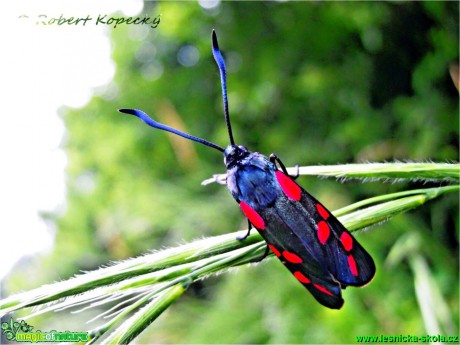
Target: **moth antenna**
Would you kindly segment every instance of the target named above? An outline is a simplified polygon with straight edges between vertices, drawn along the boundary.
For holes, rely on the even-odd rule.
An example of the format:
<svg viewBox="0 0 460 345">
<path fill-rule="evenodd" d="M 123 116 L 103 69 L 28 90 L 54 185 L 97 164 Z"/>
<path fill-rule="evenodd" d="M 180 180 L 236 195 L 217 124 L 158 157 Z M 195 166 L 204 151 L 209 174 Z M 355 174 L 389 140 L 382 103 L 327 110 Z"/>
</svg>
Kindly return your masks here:
<svg viewBox="0 0 460 345">
<path fill-rule="evenodd" d="M 219 68 L 221 80 L 221 84 L 223 100 L 224 108 L 225 119 L 229 135 L 231 145 L 235 144 L 233 136 L 232 131 L 229 114 L 228 105 L 227 93 L 226 76 L 226 71 L 225 62 L 223 57 L 219 48 L 217 37 L 215 30 L 212 30 L 212 48 L 213 56 Z"/>
<path fill-rule="evenodd" d="M 187 134 L 178 130 L 155 121 L 151 118 L 144 112 L 140 110 L 136 109 L 119 109 L 118 111 L 122 113 L 133 115 L 137 117 L 150 126 L 162 130 L 167 131 L 182 137 L 202 144 L 220 151 L 220 152 L 224 152 L 224 148 L 221 147 L 213 143 L 201 138 Z"/>
</svg>

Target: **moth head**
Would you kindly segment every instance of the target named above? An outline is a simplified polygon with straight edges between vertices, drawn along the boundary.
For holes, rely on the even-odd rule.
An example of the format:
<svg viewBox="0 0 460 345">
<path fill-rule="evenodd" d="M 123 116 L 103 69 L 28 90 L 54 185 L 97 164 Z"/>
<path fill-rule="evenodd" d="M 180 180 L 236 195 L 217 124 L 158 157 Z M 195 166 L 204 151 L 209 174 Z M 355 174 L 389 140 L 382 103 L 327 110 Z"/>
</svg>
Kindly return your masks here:
<svg viewBox="0 0 460 345">
<path fill-rule="evenodd" d="M 236 164 L 247 156 L 248 156 L 249 152 L 246 147 L 239 145 L 228 145 L 224 151 L 224 162 L 227 168 L 228 169 Z"/>
</svg>

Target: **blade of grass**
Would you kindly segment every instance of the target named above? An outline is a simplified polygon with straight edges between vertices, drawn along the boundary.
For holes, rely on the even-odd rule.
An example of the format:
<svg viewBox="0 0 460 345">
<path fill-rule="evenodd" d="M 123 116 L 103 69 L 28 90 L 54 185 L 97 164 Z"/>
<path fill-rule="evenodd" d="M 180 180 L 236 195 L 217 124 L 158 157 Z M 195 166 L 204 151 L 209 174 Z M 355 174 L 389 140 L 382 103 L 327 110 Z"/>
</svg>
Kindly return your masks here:
<svg viewBox="0 0 460 345">
<path fill-rule="evenodd" d="M 445 193 L 457 190 L 459 189 L 459 186 L 453 185 L 454 186 L 437 187 L 435 188 L 410 190 L 401 192 L 382 195 L 376 197 L 370 198 L 357 202 L 333 212 L 336 217 L 343 215 L 360 208 L 366 206 L 379 202 L 382 202 L 387 200 L 391 200 L 402 197 L 420 194 L 425 194 L 430 195 L 430 199 L 435 198 Z"/>
<path fill-rule="evenodd" d="M 171 248 L 124 261 L 101 269 L 76 276 L 68 280 L 46 285 L 33 290 L 33 296 L 28 292 L 16 295 L 18 299 L 10 297 L 0 301 L 0 315 L 22 307 L 28 307 L 52 301 L 57 299 L 91 290 L 101 286 L 105 286 L 125 280 L 129 278 L 156 271 L 177 265 L 197 261 L 201 259 L 246 246 L 260 241 L 260 237 L 255 234 L 249 237 L 243 242 L 235 240 L 235 232 L 223 235 L 196 241 L 183 245 L 178 248 Z M 21 301 L 21 298 L 27 296 L 27 302 Z M 245 231 L 241 231 L 238 235 L 243 235 Z"/>
<path fill-rule="evenodd" d="M 435 198 L 447 192 L 460 191 L 460 187 L 459 185 L 434 188 L 422 189 L 418 189 L 418 193 L 413 195 L 410 191 L 407 193 L 403 192 L 390 194 L 379 197 L 371 198 L 373 204 L 375 203 L 375 199 L 388 200 L 390 195 L 391 196 L 396 199 L 390 201 L 377 204 L 339 217 L 340 220 L 350 232 L 367 227 L 371 225 L 385 221 L 398 214 L 406 212 L 419 206 L 430 200 Z M 360 204 L 370 204 L 367 200 L 357 203 Z M 345 207 L 351 209 L 356 208 L 352 205 Z M 336 212 L 342 214 L 342 208 Z M 401 198 L 398 196 L 404 196 Z"/>
<path fill-rule="evenodd" d="M 456 163 L 437 163 L 396 162 L 392 163 L 377 163 L 349 164 L 329 166 L 316 166 L 300 168 L 300 174 L 305 175 L 334 176 L 340 178 L 354 178 L 375 180 L 378 179 L 399 179 L 422 180 L 432 180 L 436 181 L 445 180 L 451 180 L 458 181 L 460 178 L 460 164 Z M 295 173 L 297 168 L 291 168 L 290 173 Z"/>
<path fill-rule="evenodd" d="M 152 320 L 149 322 L 135 322 L 131 319 L 127 321 L 114 332 L 118 335 L 109 336 L 110 341 L 105 343 L 123 343 L 130 341 L 153 321 L 149 316 L 150 315 L 157 317 L 163 312 L 165 304 L 170 305 L 168 291 L 178 286 L 186 288 L 192 282 L 196 280 L 201 279 L 209 275 L 227 268 L 229 264 L 238 265 L 246 262 L 245 257 L 248 253 L 252 252 L 261 254 L 263 246 L 259 243 L 247 247 L 236 250 L 229 254 L 221 254 L 217 257 L 211 258 L 213 262 L 209 263 L 204 263 L 198 266 L 191 272 L 185 276 L 181 276 L 165 285 L 164 285 L 159 294 L 157 290 L 157 292 L 149 294 L 138 303 L 135 307 L 146 300 L 154 297 L 159 299 L 154 303 L 150 303 L 144 310 L 147 316 L 137 315 L 136 319 L 143 319 Z M 134 309 L 130 304 L 129 309 L 123 311 L 122 315 L 118 316 L 105 325 L 90 332 L 90 335 L 94 334 L 95 338 L 99 338 L 103 334 L 110 328 L 123 316 Z"/>
<path fill-rule="evenodd" d="M 100 344 L 127 344 L 137 336 L 158 317 L 175 301 L 186 291 L 186 285 L 178 284 L 167 289 L 159 296 L 151 301 L 127 320 L 119 327 L 107 338 Z"/>
<path fill-rule="evenodd" d="M 456 163 L 422 163 L 408 162 L 406 163 L 398 162 L 392 163 L 374 163 L 352 164 L 335 165 L 313 166 L 304 166 L 297 168 L 295 167 L 287 169 L 289 174 L 294 175 L 298 173 L 301 175 L 312 175 L 326 177 L 335 177 L 339 179 L 361 179 L 365 181 L 388 180 L 399 180 L 403 179 L 431 181 L 456 181 L 460 180 L 460 164 Z M 217 174 L 201 183 L 205 185 L 216 182 L 221 184 L 225 184 L 226 174 Z"/>
<path fill-rule="evenodd" d="M 433 278 L 433 275 L 425 258 L 421 255 L 417 254 L 409 255 L 409 263 L 414 275 L 414 287 L 418 302 L 424 321 L 426 330 L 430 334 L 455 334 L 455 328 L 450 310 L 448 304 L 442 295 L 439 286 Z"/>
</svg>

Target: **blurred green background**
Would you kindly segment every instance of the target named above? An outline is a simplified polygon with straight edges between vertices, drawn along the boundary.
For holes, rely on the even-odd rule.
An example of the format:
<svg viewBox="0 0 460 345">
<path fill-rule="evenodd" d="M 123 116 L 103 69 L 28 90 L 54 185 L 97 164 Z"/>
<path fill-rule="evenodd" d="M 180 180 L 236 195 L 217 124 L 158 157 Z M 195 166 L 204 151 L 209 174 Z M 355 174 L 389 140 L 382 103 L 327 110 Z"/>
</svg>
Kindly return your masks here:
<svg viewBox="0 0 460 345">
<path fill-rule="evenodd" d="M 158 29 L 140 26 L 120 26 L 110 32 L 116 71 L 114 80 L 99 91 L 85 108 L 61 111 L 68 131 L 65 147 L 69 157 L 67 212 L 62 216 L 46 215 L 59 226 L 54 252 L 40 262 L 39 275 L 32 274 L 24 281 L 24 272 L 37 270 L 36 266 L 11 275 L 6 285 L 8 292 L 31 288 L 109 263 L 204 236 L 217 235 L 245 228 L 247 223 L 225 187 L 217 185 L 201 186 L 201 181 L 224 170 L 221 154 L 211 149 L 152 129 L 133 118 L 116 113 L 118 108 L 139 108 L 166 124 L 226 146 L 228 139 L 223 117 L 219 75 L 211 54 L 211 30 L 215 28 L 228 66 L 229 104 L 235 140 L 253 150 L 268 154 L 275 151 L 287 166 L 399 160 L 445 162 L 458 160 L 458 94 L 449 74 L 449 66 L 458 61 L 459 2 L 223 2 L 209 9 L 196 2 L 145 2 L 143 13 L 162 16 Z M 338 312 L 321 307 L 277 260 L 268 260 L 199 282 L 136 340 L 140 343 L 351 343 L 356 335 L 401 334 L 425 335 L 430 331 L 416 298 L 417 260 L 422 259 L 435 290 L 441 293 L 448 309 L 441 312 L 441 334 L 458 334 L 459 311 L 458 218 L 458 195 L 449 195 L 356 236 L 377 261 L 377 276 L 367 288 L 344 290 L 345 306 Z M 394 183 L 322 180 L 302 176 L 298 182 L 332 210 L 378 194 L 431 185 L 412 182 Z M 54 318 L 69 319 L 83 330 L 85 315 L 69 316 L 47 314 L 46 325 Z"/>
</svg>

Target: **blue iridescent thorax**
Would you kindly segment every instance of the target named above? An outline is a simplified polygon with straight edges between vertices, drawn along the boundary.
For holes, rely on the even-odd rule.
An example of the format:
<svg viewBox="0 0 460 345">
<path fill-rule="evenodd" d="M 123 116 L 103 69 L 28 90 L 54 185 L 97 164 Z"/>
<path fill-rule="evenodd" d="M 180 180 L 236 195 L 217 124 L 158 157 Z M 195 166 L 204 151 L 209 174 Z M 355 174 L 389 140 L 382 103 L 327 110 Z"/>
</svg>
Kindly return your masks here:
<svg viewBox="0 0 460 345">
<path fill-rule="evenodd" d="M 243 146 L 229 145 L 224 152 L 224 159 L 227 169 L 227 185 L 232 195 L 237 202 L 244 201 L 256 210 L 266 207 L 274 202 L 279 192 L 279 186 L 276 182 L 275 173 L 275 165 L 265 156 L 257 152 L 250 152 Z"/>
</svg>

